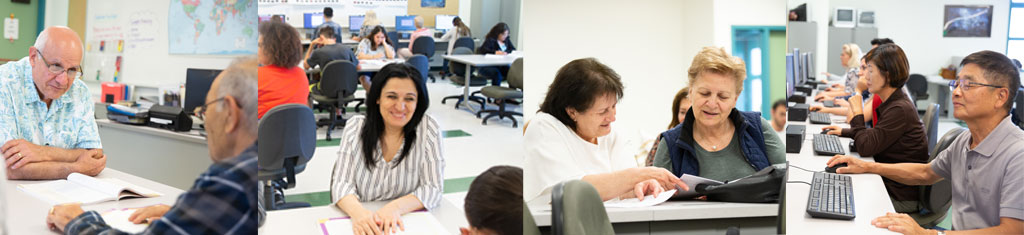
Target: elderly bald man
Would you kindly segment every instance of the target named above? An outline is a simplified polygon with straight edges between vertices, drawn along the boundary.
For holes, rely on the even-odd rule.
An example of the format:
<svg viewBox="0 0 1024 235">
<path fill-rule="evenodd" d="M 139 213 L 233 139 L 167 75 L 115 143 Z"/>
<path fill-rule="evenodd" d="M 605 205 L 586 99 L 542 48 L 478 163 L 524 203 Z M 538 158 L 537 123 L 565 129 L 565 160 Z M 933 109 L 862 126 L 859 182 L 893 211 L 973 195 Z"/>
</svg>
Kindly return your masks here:
<svg viewBox="0 0 1024 235">
<path fill-rule="evenodd" d="M 80 78 L 82 74 L 81 62 L 83 53 L 82 44 L 77 34 L 67 27 L 53 26 L 40 33 L 33 46 L 29 48 L 29 56 L 0 66 L 0 146 L 5 162 L 8 179 L 62 179 L 75 172 L 93 176 L 98 174 L 104 169 L 106 161 L 94 117 L 94 104 L 88 89 Z"/>
</svg>

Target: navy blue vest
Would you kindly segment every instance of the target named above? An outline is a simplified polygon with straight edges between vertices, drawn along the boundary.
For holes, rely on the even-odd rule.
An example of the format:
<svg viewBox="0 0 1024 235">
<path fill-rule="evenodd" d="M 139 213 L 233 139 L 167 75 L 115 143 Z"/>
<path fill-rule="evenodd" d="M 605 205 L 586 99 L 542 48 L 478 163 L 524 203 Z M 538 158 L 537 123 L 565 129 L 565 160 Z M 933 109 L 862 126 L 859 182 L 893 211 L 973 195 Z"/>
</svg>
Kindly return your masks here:
<svg viewBox="0 0 1024 235">
<path fill-rule="evenodd" d="M 662 133 L 661 138 L 668 148 L 672 164 L 672 173 L 679 177 L 683 174 L 699 175 L 699 163 L 695 156 L 695 152 L 694 147 L 696 144 L 693 138 L 693 124 L 695 121 L 692 108 L 682 123 L 671 129 Z M 736 135 L 739 135 L 740 145 L 745 158 L 755 172 L 771 165 L 766 154 L 766 148 L 762 131 L 760 112 L 741 112 L 734 108 L 730 113 L 729 118 L 736 127 Z"/>
</svg>

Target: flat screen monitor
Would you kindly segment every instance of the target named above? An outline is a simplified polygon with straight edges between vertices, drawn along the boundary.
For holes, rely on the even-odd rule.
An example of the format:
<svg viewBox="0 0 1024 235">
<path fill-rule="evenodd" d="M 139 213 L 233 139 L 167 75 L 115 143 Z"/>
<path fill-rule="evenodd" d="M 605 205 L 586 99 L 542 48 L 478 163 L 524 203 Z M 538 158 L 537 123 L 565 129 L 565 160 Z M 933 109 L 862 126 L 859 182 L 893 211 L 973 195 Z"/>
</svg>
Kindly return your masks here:
<svg viewBox="0 0 1024 235">
<path fill-rule="evenodd" d="M 395 19 L 395 30 L 399 32 L 409 32 L 414 31 L 416 30 L 415 23 L 415 15 L 407 15 L 403 16 L 396 16 Z"/>
<path fill-rule="evenodd" d="M 204 104 L 206 96 L 214 80 L 222 70 L 196 69 L 188 68 L 186 75 L 186 85 L 184 107 L 184 111 L 191 113 L 193 112 L 195 108 Z"/>
<path fill-rule="evenodd" d="M 304 13 L 303 17 L 304 19 L 304 28 L 308 28 L 310 29 L 315 28 L 322 24 L 324 22 L 323 13 L 321 12 L 317 12 L 313 13 Z"/>
<path fill-rule="evenodd" d="M 803 84 L 804 82 L 802 79 L 802 72 L 803 72 L 802 68 L 800 48 L 794 48 L 792 52 L 794 56 L 794 65 L 795 77 L 794 79 L 796 80 L 797 84 Z"/>
<path fill-rule="evenodd" d="M 802 75 L 803 82 L 801 83 L 806 83 L 810 82 L 811 73 L 810 64 L 810 52 L 806 52 L 802 54 L 803 59 L 802 57 L 801 59 L 802 65 L 803 70 Z"/>
<path fill-rule="evenodd" d="M 445 31 L 449 30 L 455 26 L 451 22 L 458 16 L 452 15 L 436 15 L 435 18 L 435 29 L 439 31 Z"/>
<path fill-rule="evenodd" d="M 350 14 L 348 23 L 349 25 L 349 31 L 353 33 L 359 32 L 360 31 L 364 21 L 365 17 L 364 15 L 351 15 Z"/>
<path fill-rule="evenodd" d="M 794 87 L 796 82 L 795 79 L 795 72 L 794 57 L 792 53 L 787 53 L 786 60 L 786 79 L 787 91 L 786 95 L 787 99 L 793 95 Z"/>
<path fill-rule="evenodd" d="M 810 51 L 806 53 L 808 54 L 807 59 L 807 61 L 806 59 L 808 65 L 806 69 L 807 70 L 808 78 L 816 78 L 816 76 L 815 72 L 816 72 L 815 68 L 814 51 Z"/>
</svg>

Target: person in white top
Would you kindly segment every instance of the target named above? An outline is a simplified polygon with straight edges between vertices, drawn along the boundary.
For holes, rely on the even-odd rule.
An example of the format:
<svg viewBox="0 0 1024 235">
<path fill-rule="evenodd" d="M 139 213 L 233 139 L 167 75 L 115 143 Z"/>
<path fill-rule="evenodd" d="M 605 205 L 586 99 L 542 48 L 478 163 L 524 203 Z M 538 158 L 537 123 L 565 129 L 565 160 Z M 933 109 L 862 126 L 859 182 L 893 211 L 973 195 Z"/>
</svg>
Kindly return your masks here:
<svg viewBox="0 0 1024 235">
<path fill-rule="evenodd" d="M 449 41 L 447 50 L 447 54 L 451 54 L 456 40 L 462 37 L 471 37 L 471 31 L 468 26 L 463 23 L 460 17 L 455 17 L 452 22 L 454 27 L 446 32 L 440 39 L 440 41 Z"/>
<path fill-rule="evenodd" d="M 663 168 L 651 167 L 637 167 L 632 152 L 624 147 L 623 140 L 611 126 L 616 114 L 615 106 L 623 91 L 619 75 L 592 57 L 571 61 L 560 69 L 550 87 L 538 113 L 525 130 L 524 145 L 526 155 L 524 171 L 524 200 L 531 204 L 549 203 L 552 186 L 564 181 L 578 179 L 592 184 L 603 200 L 625 197 L 642 197 L 678 187 L 689 189 L 682 181 Z"/>
<path fill-rule="evenodd" d="M 400 215 L 422 209 L 432 210 L 439 207 L 442 199 L 444 161 L 441 143 L 441 132 L 436 120 L 425 114 L 430 102 L 421 84 L 422 79 L 416 69 L 404 63 L 394 63 L 384 66 L 373 79 L 373 85 L 367 94 L 367 116 L 355 116 L 349 120 L 343 132 L 338 159 L 332 173 L 331 197 L 334 204 L 351 217 L 354 234 L 389 234 L 405 229 Z M 364 208 L 361 201 L 389 201 L 375 212 Z"/>
</svg>

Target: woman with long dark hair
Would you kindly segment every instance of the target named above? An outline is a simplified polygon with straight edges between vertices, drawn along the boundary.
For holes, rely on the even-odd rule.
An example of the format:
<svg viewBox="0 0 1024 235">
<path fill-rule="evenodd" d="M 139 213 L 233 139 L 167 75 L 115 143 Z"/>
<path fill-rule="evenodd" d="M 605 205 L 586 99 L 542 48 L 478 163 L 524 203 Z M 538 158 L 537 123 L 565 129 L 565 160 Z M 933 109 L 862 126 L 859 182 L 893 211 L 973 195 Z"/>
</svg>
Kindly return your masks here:
<svg viewBox="0 0 1024 235">
<path fill-rule="evenodd" d="M 508 25 L 503 22 L 499 22 L 491 29 L 485 37 L 484 43 L 478 48 L 477 53 L 480 54 L 487 54 L 506 55 L 516 50 L 510 39 L 510 30 Z M 491 78 L 492 85 L 499 86 L 504 77 L 508 75 L 509 66 L 499 66 L 495 67 L 484 67 L 479 70 L 481 74 Z"/>
</svg>

